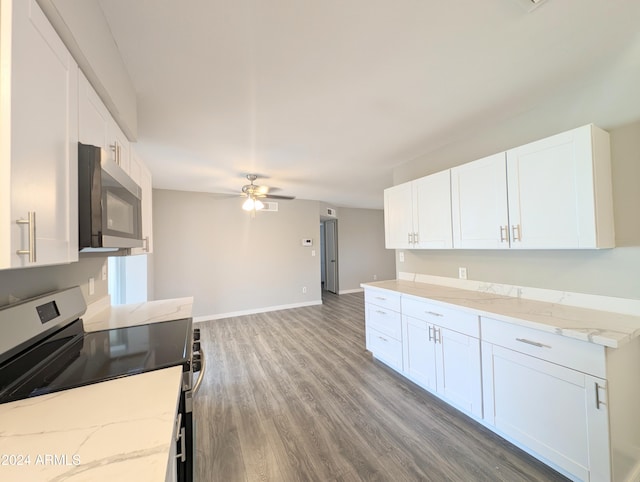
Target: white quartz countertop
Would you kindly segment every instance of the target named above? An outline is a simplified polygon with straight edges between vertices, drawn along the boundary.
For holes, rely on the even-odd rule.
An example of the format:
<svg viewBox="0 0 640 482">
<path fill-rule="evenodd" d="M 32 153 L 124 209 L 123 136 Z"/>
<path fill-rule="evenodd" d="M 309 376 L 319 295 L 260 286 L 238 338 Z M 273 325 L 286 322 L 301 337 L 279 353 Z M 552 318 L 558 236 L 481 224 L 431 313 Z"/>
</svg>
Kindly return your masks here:
<svg viewBox="0 0 640 482">
<path fill-rule="evenodd" d="M 187 318 L 192 316 L 193 297 L 190 297 L 161 300 L 132 304 L 108 306 L 101 310 L 83 317 L 84 329 L 87 331 L 94 331 L 140 325 L 158 322 Z"/>
<path fill-rule="evenodd" d="M 90 385 L 0 405 L 0 481 L 6 481 L 116 481 L 155 482 L 164 481 L 166 476 L 182 380 L 182 367 L 177 366 Z M 138 325 L 191 317 L 193 298 L 188 297 L 117 306 L 93 307 L 83 319 L 85 330 L 92 331 Z"/>
<path fill-rule="evenodd" d="M 0 405 L 0 480 L 7 481 L 119 481 L 165 481 L 168 459 L 173 444 L 173 433 L 180 390 L 182 367 L 173 367 Z"/>
<path fill-rule="evenodd" d="M 423 298 L 448 307 L 458 308 L 491 318 L 593 343 L 615 348 L 620 346 L 640 335 L 640 316 L 603 311 L 490 293 L 404 280 L 392 280 L 361 284 L 365 288 L 373 288 L 393 291 L 408 296 Z"/>
</svg>

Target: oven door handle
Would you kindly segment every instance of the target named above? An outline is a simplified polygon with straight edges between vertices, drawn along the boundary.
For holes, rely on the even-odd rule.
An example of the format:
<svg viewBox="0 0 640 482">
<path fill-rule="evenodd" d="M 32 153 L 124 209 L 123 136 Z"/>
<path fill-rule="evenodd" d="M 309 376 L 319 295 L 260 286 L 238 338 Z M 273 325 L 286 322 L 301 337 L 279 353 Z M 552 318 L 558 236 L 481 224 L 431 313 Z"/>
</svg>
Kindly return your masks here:
<svg viewBox="0 0 640 482">
<path fill-rule="evenodd" d="M 192 394 L 195 396 L 199 390 L 203 379 L 206 368 L 206 361 L 204 353 L 204 351 L 200 351 L 201 361 L 201 365 L 198 378 L 192 390 Z"/>
</svg>

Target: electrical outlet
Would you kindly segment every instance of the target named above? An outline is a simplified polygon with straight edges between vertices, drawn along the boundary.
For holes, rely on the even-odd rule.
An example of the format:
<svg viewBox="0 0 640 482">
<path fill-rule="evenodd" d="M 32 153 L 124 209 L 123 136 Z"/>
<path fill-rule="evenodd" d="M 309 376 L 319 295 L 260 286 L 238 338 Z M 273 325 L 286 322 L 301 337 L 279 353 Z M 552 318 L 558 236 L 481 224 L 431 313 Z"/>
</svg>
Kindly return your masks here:
<svg viewBox="0 0 640 482">
<path fill-rule="evenodd" d="M 302 293 L 305 294 L 307 293 L 307 287 L 305 286 L 306 287 L 302 287 Z"/>
<path fill-rule="evenodd" d="M 314 250 L 311 251 L 311 256 L 314 257 L 316 256 L 316 251 Z"/>
<path fill-rule="evenodd" d="M 95 293 L 95 279 L 94 277 L 90 277 L 89 280 L 89 288 L 88 286 L 89 295 L 94 295 Z"/>
<path fill-rule="evenodd" d="M 373 280 L 376 281 L 377 280 L 377 276 L 375 273 L 373 276 Z"/>
<path fill-rule="evenodd" d="M 465 267 L 459 267 L 459 279 L 467 279 L 467 268 Z"/>
</svg>

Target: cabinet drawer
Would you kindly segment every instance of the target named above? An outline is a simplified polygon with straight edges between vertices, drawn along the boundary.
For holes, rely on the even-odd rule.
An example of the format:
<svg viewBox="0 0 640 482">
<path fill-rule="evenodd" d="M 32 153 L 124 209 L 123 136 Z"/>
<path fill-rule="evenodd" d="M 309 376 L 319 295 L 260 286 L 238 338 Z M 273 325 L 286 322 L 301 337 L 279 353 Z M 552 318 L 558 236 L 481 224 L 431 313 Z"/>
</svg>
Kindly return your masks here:
<svg viewBox="0 0 640 482">
<path fill-rule="evenodd" d="M 365 302 L 368 303 L 374 304 L 383 308 L 399 312 L 401 308 L 400 298 L 401 298 L 399 293 L 394 293 L 389 291 L 365 289 Z"/>
<path fill-rule="evenodd" d="M 606 378 L 605 361 L 605 351 L 604 346 L 594 344 L 542 331 L 481 316 L 482 336 L 483 341 L 508 348 L 518 352 L 523 353 L 573 369 L 599 377 Z"/>
<path fill-rule="evenodd" d="M 444 307 L 432 303 L 411 298 L 402 298 L 402 312 L 403 314 L 417 319 L 427 321 L 442 327 L 477 338 L 480 336 L 479 319 L 477 315 L 472 314 Z"/>
<path fill-rule="evenodd" d="M 401 316 L 399 312 L 394 311 L 370 304 L 366 304 L 366 320 L 367 328 L 372 328 L 396 340 L 401 341 L 402 337 Z"/>
<path fill-rule="evenodd" d="M 402 359 L 402 344 L 400 341 L 393 339 L 382 333 L 374 329 L 369 328 L 367 331 L 368 347 L 375 357 L 397 370 L 401 372 L 403 368 Z"/>
</svg>

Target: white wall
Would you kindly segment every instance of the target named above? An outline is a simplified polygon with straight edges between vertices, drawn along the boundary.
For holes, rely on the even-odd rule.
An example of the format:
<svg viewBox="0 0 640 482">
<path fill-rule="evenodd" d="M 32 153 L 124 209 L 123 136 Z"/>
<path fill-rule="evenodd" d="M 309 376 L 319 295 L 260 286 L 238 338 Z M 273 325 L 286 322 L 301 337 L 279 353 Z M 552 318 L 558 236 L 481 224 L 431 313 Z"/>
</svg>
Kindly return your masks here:
<svg viewBox="0 0 640 482">
<path fill-rule="evenodd" d="M 239 197 L 223 198 L 211 194 L 164 190 L 153 190 L 154 253 L 153 258 L 153 290 L 155 299 L 194 296 L 193 317 L 226 315 L 242 312 L 257 312 L 272 308 L 321 303 L 320 274 L 320 258 L 317 245 L 305 248 L 301 244 L 302 238 L 319 239 L 319 202 L 299 200 L 279 201 L 279 212 L 258 212 L 254 218 L 240 208 L 243 200 Z M 316 249 L 316 257 L 311 256 L 312 249 Z"/>
<path fill-rule="evenodd" d="M 342 293 L 360 289 L 360 283 L 373 281 L 375 275 L 380 280 L 391 279 L 395 278 L 395 251 L 385 249 L 384 232 L 384 217 L 383 210 L 342 208 L 338 209 L 338 247 L 339 291 Z"/>
<path fill-rule="evenodd" d="M 640 121 L 616 128 L 610 128 L 611 139 L 616 248 L 605 250 L 522 251 L 494 250 L 465 250 L 431 251 L 405 250 L 405 263 L 397 262 L 397 271 L 415 272 L 456 278 L 459 266 L 467 267 L 469 279 L 635 299 L 640 299 L 640 285 L 638 274 L 640 261 Z M 395 173 L 399 182 L 423 175 L 436 164 L 441 168 L 453 166 L 513 146 L 514 134 L 520 130 L 519 138 L 530 140 L 526 127 L 532 120 L 530 115 L 507 128 L 470 132 L 468 139 L 402 166 Z M 538 128 L 537 132 L 544 135 L 554 133 Z M 571 126 L 562 125 L 558 131 Z"/>
</svg>

